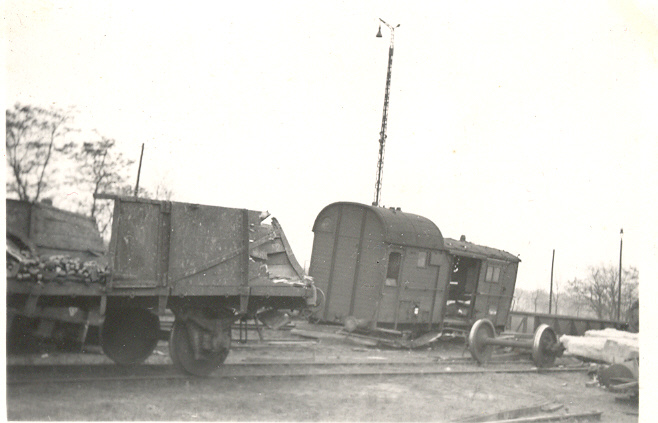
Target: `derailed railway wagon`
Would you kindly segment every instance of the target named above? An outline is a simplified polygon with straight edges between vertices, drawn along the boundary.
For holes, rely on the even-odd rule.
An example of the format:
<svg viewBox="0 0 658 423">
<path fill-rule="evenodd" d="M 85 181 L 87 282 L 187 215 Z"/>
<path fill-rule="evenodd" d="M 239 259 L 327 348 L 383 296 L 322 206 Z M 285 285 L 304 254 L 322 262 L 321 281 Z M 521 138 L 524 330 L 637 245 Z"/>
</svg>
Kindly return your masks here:
<svg viewBox="0 0 658 423">
<path fill-rule="evenodd" d="M 318 289 L 324 294 L 323 304 L 313 314 L 320 321 L 344 324 L 349 331 L 357 330 L 410 333 L 414 338 L 423 335 L 425 340 L 444 331 L 458 331 L 465 333 L 476 320 L 487 317 L 500 331 L 504 328 L 512 302 L 519 260 L 516 256 L 500 250 L 467 242 L 465 238 L 458 240 L 444 238 L 438 227 L 430 219 L 393 208 L 384 208 L 348 202 L 339 202 L 328 205 L 318 215 L 313 226 L 314 240 L 309 273 Z"/>
<path fill-rule="evenodd" d="M 279 223 L 273 217 L 270 224 L 265 223 L 268 214 L 257 211 L 109 195 L 102 195 L 97 198 L 115 200 L 111 237 L 106 258 L 107 270 L 92 277 L 74 278 L 59 274 L 33 276 L 18 269 L 15 275 L 7 275 L 7 303 L 10 323 L 14 315 L 38 316 L 50 308 L 72 308 L 97 313 L 102 319 L 100 337 L 104 353 L 118 364 L 129 365 L 143 362 L 155 349 L 159 337 L 160 317 L 168 311 L 173 312 L 175 319 L 169 341 L 170 356 L 174 364 L 183 371 L 197 375 L 207 375 L 224 362 L 229 351 L 231 340 L 231 324 L 242 319 L 252 318 L 264 321 L 275 318 L 278 310 L 301 310 L 317 302 L 315 287 L 298 263 Z"/>
</svg>

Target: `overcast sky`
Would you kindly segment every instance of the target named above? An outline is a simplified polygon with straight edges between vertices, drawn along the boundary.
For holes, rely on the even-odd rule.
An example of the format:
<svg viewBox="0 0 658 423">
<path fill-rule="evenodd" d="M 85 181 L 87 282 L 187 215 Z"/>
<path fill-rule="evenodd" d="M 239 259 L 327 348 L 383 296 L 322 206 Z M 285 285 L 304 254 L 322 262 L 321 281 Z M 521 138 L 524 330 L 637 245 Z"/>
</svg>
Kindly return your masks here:
<svg viewBox="0 0 658 423">
<path fill-rule="evenodd" d="M 549 288 L 552 249 L 556 250 L 555 281 L 565 288 L 567 280 L 584 276 L 588 266 L 619 263 L 619 229 L 624 228 L 623 265 L 638 267 L 643 281 L 642 263 L 652 259 L 655 243 L 647 234 L 655 219 L 652 204 L 658 179 L 654 168 L 658 154 L 658 12 L 653 1 L 492 2 L 488 1 L 400 2 L 365 1 L 357 2 L 112 2 L 11 0 L 6 2 L 6 103 L 78 107 L 78 125 L 116 139 L 121 150 L 136 161 L 145 142 L 141 185 L 152 189 L 160 183 L 172 187 L 174 200 L 269 211 L 281 221 L 301 265 L 309 265 L 314 219 L 323 207 L 336 201 L 373 202 L 390 30 L 382 28 L 383 38 L 376 38 L 379 17 L 397 26 L 381 204 L 431 218 L 446 237 L 459 238 L 508 251 L 521 257 L 517 286 L 526 289 Z"/>
</svg>

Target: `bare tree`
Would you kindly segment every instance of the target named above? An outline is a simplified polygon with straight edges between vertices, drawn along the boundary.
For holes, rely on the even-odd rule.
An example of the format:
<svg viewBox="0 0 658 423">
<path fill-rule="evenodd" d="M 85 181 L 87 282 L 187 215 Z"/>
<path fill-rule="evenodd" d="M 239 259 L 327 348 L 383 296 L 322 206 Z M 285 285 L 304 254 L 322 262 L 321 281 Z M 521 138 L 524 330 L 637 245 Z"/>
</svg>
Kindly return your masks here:
<svg viewBox="0 0 658 423">
<path fill-rule="evenodd" d="M 161 182 L 161 183 L 157 185 L 155 190 L 154 197 L 155 199 L 169 201 L 172 199 L 173 195 L 173 191 L 172 189 Z"/>
<path fill-rule="evenodd" d="M 619 274 L 619 269 L 611 265 L 602 265 L 594 267 L 590 267 L 588 276 L 584 279 L 575 279 L 568 282 L 568 289 L 571 294 L 582 302 L 591 310 L 596 314 L 597 318 L 614 320 L 616 316 L 618 298 Z M 630 308 L 633 302 L 637 299 L 639 282 L 639 272 L 635 267 L 630 267 L 622 270 L 622 316 Z"/>
<path fill-rule="evenodd" d="M 52 181 L 51 164 L 56 155 L 67 152 L 73 147 L 73 143 L 65 141 L 66 135 L 73 130 L 68 124 L 72 121 L 71 110 L 66 111 L 53 107 L 48 109 L 16 103 L 13 108 L 6 110 L 6 156 L 12 178 L 6 185 L 7 192 L 17 194 L 20 200 L 36 202 L 50 186 Z"/>
<path fill-rule="evenodd" d="M 548 297 L 548 295 L 546 291 L 541 289 L 536 289 L 533 293 L 532 297 L 533 301 L 534 309 L 534 313 L 538 313 L 538 307 L 542 301 L 543 303 L 544 301 L 544 297 Z M 547 299 L 546 302 L 547 304 Z"/>
<path fill-rule="evenodd" d="M 552 309 L 554 314 L 566 315 L 571 316 L 596 317 L 595 313 L 589 310 L 582 298 L 575 296 L 571 291 L 563 289 L 564 284 L 560 283 L 557 291 L 554 285 L 553 304 L 556 306 Z M 521 311 L 541 313 L 548 309 L 548 304 L 549 292 L 543 289 L 525 290 L 521 288 L 516 288 L 514 292 L 515 301 L 514 306 L 514 311 Z"/>
<path fill-rule="evenodd" d="M 527 290 L 517 287 L 514 292 L 514 305 L 513 309 L 517 311 L 534 312 L 541 312 L 547 305 L 548 291 L 541 289 Z"/>
<path fill-rule="evenodd" d="M 510 309 L 511 310 L 520 310 L 521 308 L 520 304 L 521 305 L 525 298 L 525 291 L 518 289 L 517 288 L 514 292 L 512 303 Z"/>
<path fill-rule="evenodd" d="M 100 200 L 94 197 L 95 194 L 104 193 L 119 193 L 127 183 L 127 168 L 135 162 L 124 158 L 123 154 L 115 150 L 115 140 L 103 137 L 99 140 L 84 143 L 70 155 L 77 164 L 78 173 L 70 177 L 70 182 L 81 187 L 81 191 L 91 192 L 92 196 L 79 201 L 79 206 L 86 210 L 92 219 L 96 220 L 100 232 L 105 235 L 111 221 L 112 214 L 111 203 L 106 200 Z"/>
</svg>

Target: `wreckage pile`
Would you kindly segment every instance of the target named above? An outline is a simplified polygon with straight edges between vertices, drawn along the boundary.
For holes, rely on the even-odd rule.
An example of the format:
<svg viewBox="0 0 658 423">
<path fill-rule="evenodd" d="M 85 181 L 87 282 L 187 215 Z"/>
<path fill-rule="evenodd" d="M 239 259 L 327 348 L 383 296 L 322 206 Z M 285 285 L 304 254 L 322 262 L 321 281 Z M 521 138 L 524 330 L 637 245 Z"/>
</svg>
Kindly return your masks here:
<svg viewBox="0 0 658 423">
<path fill-rule="evenodd" d="M 15 278 L 20 281 L 44 283 L 57 282 L 57 283 L 74 282 L 87 284 L 96 283 L 104 284 L 109 273 L 106 265 L 103 265 L 95 261 L 83 261 L 78 258 L 62 255 L 51 256 L 45 259 L 30 255 L 21 261 L 16 273 Z"/>
<path fill-rule="evenodd" d="M 585 332 L 585 336 L 572 336 L 564 335 L 560 337 L 560 341 L 566 349 L 565 354 L 581 358 L 598 363 L 593 365 L 592 374 L 596 374 L 597 380 L 593 383 L 597 383 L 615 392 L 625 393 L 637 398 L 639 394 L 639 334 L 608 328 L 603 330 L 590 330 Z"/>
<path fill-rule="evenodd" d="M 639 334 L 622 331 L 611 328 L 600 330 L 589 330 L 585 332 L 584 336 L 577 336 L 561 335 L 560 340 L 566 348 L 565 354 L 581 357 L 592 360 L 612 364 L 619 363 L 634 359 L 639 357 Z"/>
</svg>

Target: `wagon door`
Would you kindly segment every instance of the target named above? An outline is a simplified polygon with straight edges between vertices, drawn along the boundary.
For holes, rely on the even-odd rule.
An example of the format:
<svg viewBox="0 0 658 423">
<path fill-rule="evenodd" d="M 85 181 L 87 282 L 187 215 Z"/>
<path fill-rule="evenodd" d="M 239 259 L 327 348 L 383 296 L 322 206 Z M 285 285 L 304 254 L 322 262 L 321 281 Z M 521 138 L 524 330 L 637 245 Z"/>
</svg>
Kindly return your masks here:
<svg viewBox="0 0 658 423">
<path fill-rule="evenodd" d="M 499 262 L 501 269 L 499 279 L 499 286 L 500 296 L 497 305 L 497 309 L 496 318 L 494 322 L 496 326 L 501 327 L 506 325 L 513 297 L 515 286 L 518 267 L 517 263 Z"/>
<path fill-rule="evenodd" d="M 386 274 L 383 283 L 378 310 L 379 312 L 377 321 L 384 323 L 392 323 L 396 322 L 399 304 L 400 287 L 401 283 L 400 277 L 402 273 L 403 257 L 403 250 L 392 246 L 388 251 L 386 269 Z"/>
<path fill-rule="evenodd" d="M 482 302 L 486 303 L 486 299 L 480 298 L 480 293 L 482 289 L 480 282 L 483 264 L 483 260 L 477 255 L 470 254 L 468 255 L 453 255 L 451 266 L 452 268 L 449 277 L 449 282 L 445 297 L 445 316 L 444 323 L 450 325 L 463 326 L 469 322 L 476 320 L 482 316 Z"/>
<path fill-rule="evenodd" d="M 479 285 L 475 304 L 476 314 L 475 319 L 486 318 L 491 320 L 497 328 L 505 325 L 514 290 L 513 283 L 510 290 L 510 282 L 516 280 L 516 266 L 504 261 L 489 259 L 483 263 L 484 267 Z"/>
<path fill-rule="evenodd" d="M 437 301 L 437 297 L 441 298 L 445 287 L 446 276 L 440 278 L 442 267 L 446 267 L 447 261 L 445 257 L 436 251 L 406 248 L 400 286 L 397 317 L 395 321 L 398 324 L 410 324 L 415 325 L 422 324 L 427 327 L 439 316 L 443 306 Z M 439 303 L 438 312 L 434 312 Z"/>
</svg>

